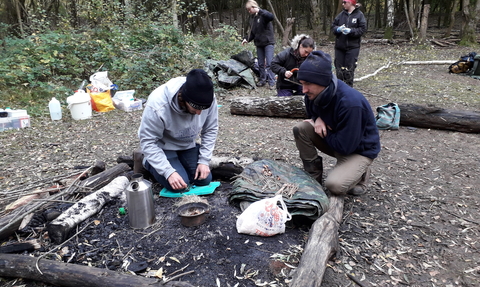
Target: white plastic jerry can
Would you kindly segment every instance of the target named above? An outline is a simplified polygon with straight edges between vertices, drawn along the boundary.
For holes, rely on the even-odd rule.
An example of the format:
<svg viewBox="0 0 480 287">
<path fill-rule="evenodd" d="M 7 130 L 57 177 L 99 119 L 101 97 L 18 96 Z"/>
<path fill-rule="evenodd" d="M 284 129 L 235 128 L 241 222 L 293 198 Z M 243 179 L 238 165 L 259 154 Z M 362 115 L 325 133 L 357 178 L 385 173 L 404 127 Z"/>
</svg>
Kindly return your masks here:
<svg viewBox="0 0 480 287">
<path fill-rule="evenodd" d="M 50 115 L 52 120 L 61 120 L 62 118 L 62 112 L 60 103 L 54 96 L 49 103 L 49 109 Z"/>
</svg>

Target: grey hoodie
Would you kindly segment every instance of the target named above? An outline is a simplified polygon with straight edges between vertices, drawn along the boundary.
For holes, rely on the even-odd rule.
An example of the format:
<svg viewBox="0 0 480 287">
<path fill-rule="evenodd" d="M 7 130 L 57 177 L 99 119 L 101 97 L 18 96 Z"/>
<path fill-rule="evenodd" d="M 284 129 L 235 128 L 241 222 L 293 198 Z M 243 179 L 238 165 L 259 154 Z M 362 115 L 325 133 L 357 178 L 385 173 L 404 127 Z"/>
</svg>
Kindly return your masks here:
<svg viewBox="0 0 480 287">
<path fill-rule="evenodd" d="M 215 96 L 213 102 L 210 108 L 202 111 L 201 115 L 193 115 L 181 109 L 178 103 L 177 92 L 186 81 L 186 77 L 178 77 L 170 80 L 156 89 L 150 94 L 143 113 L 141 123 L 138 132 L 141 148 L 144 155 L 144 161 L 148 160 L 149 164 L 161 175 L 167 178 L 176 171 L 169 163 L 164 153 L 164 150 L 172 150 L 174 151 L 190 149 L 195 147 L 196 140 L 200 137 L 200 152 L 198 162 L 200 164 L 204 164 L 208 166 L 212 156 L 218 132 L 218 109 Z"/>
</svg>

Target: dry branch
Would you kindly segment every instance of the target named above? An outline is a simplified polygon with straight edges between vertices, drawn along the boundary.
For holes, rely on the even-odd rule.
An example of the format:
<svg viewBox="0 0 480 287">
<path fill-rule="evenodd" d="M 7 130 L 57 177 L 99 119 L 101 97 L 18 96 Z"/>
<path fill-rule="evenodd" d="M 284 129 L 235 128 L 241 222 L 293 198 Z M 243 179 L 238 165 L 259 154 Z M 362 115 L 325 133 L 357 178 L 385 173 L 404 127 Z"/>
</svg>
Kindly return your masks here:
<svg viewBox="0 0 480 287">
<path fill-rule="evenodd" d="M 0 230 L 0 239 L 5 239 L 18 229 L 22 222 L 24 217 L 37 210 L 44 207 L 43 206 L 48 202 L 36 202 L 27 206 L 18 209 L 7 215 L 0 218 L 0 226 L 4 226 Z M 90 170 L 88 169 L 81 173 L 73 183 L 66 189 L 54 195 L 49 198 L 54 200 L 70 194 L 75 190 L 75 185 L 78 180 L 86 173 Z"/>
<path fill-rule="evenodd" d="M 291 282 L 290 287 L 300 287 L 321 286 L 328 260 L 335 254 L 338 249 L 338 229 L 342 220 L 344 201 L 344 197 L 331 196 L 330 201 L 329 210 L 314 222 L 310 230 L 308 239 L 298 267 L 296 270 Z"/>
<path fill-rule="evenodd" d="M 38 263 L 44 274 L 40 274 L 35 267 L 36 258 L 28 256 L 12 254 L 0 254 L 0 276 L 5 277 L 9 277 L 30 279 L 43 282 L 57 286 L 70 286 L 111 287 L 152 286 L 179 287 L 194 287 L 187 282 L 173 282 L 163 283 L 157 279 L 149 278 L 128 274 L 124 274 L 109 270 L 86 266 L 66 263 L 43 259 Z"/>
</svg>

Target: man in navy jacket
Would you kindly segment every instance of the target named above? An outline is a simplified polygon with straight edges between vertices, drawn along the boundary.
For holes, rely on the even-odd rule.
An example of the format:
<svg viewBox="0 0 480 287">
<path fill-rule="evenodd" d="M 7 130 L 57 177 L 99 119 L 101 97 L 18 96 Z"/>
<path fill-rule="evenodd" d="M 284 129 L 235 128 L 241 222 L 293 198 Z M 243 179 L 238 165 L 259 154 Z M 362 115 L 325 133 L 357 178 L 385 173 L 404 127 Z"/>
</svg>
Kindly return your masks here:
<svg viewBox="0 0 480 287">
<path fill-rule="evenodd" d="M 319 182 L 322 183 L 323 168 L 322 159 L 317 153 L 317 149 L 326 154 L 336 158 L 337 162 L 334 168 L 330 172 L 325 180 L 325 186 L 332 194 L 339 195 L 351 194 L 358 195 L 365 193 L 370 172 L 370 166 L 380 151 L 380 144 L 379 135 L 374 115 L 369 103 L 361 93 L 339 80 L 332 74 L 331 56 L 321 51 L 314 51 L 307 58 L 304 63 L 300 66 L 297 77 L 302 84 L 305 95 L 305 104 L 309 119 L 297 124 L 293 129 L 296 144 L 305 169 Z"/>
</svg>

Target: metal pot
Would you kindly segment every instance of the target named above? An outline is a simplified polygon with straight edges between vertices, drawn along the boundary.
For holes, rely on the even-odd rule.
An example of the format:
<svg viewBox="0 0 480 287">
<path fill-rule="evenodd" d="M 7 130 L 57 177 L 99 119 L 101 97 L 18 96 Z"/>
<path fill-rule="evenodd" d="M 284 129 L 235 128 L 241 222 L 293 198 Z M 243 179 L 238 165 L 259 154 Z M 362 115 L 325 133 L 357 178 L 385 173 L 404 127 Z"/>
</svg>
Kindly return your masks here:
<svg viewBox="0 0 480 287">
<path fill-rule="evenodd" d="M 201 225 L 205 222 L 207 214 L 210 212 L 208 204 L 201 202 L 194 202 L 181 205 L 178 209 L 178 214 L 181 218 L 181 224 L 188 227 Z"/>
</svg>

